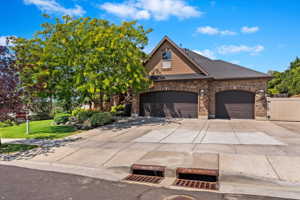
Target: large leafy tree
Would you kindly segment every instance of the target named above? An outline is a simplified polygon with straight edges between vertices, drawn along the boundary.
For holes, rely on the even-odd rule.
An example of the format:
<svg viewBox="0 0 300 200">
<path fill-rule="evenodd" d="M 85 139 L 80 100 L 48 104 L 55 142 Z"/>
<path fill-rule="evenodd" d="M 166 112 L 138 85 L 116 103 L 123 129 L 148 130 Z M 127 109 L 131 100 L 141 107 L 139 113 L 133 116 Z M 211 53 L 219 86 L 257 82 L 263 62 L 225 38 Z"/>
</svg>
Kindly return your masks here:
<svg viewBox="0 0 300 200">
<path fill-rule="evenodd" d="M 22 103 L 21 97 L 22 91 L 20 87 L 19 86 L 19 78 L 18 73 L 14 65 L 15 61 L 15 57 L 12 55 L 7 46 L 0 46 L 0 121 L 2 121 L 10 118 L 10 114 L 13 114 L 19 111 L 22 107 Z"/>
<path fill-rule="evenodd" d="M 300 59 L 296 58 L 293 62 L 291 62 L 289 67 L 286 71 L 282 72 L 279 72 L 275 71 L 270 74 L 273 75 L 273 79 L 268 83 L 268 90 L 270 94 L 276 94 L 285 93 L 289 95 L 296 95 L 300 94 Z"/>
<path fill-rule="evenodd" d="M 99 19 L 83 18 L 74 19 L 65 15 L 62 19 L 55 19 L 55 23 L 46 23 L 42 25 L 43 29 L 37 32 L 33 38 L 29 40 L 22 38 L 15 39 L 13 42 L 15 51 L 17 56 L 17 64 L 21 70 L 21 79 L 25 90 L 29 96 L 34 96 L 47 97 L 51 99 L 55 99 L 63 103 L 66 110 L 71 110 L 74 105 L 84 103 L 88 103 L 102 105 L 102 101 L 113 95 L 125 93 L 129 91 L 136 92 L 143 90 L 148 86 L 149 81 L 142 63 L 146 55 L 142 50 L 148 42 L 147 35 L 151 30 L 144 30 L 143 26 L 139 26 L 134 22 L 124 22 L 120 25 L 113 24 L 108 21 Z"/>
</svg>

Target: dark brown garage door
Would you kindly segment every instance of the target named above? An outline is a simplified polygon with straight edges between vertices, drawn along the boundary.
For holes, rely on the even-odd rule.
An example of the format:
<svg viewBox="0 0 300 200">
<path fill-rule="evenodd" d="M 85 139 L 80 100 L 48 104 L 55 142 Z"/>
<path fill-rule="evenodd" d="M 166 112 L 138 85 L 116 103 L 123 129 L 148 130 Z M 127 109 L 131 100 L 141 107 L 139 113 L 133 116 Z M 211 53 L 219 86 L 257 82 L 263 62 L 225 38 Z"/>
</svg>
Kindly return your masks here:
<svg viewBox="0 0 300 200">
<path fill-rule="evenodd" d="M 253 119 L 254 117 L 254 102 L 255 98 L 253 93 L 244 91 L 224 91 L 216 94 L 216 118 L 221 118 L 242 119 Z"/>
<path fill-rule="evenodd" d="M 143 116 L 166 117 L 179 118 L 197 118 L 198 97 L 196 93 L 187 92 L 169 91 L 164 91 L 162 92 L 153 92 L 141 94 L 140 99 L 140 115 Z"/>
</svg>

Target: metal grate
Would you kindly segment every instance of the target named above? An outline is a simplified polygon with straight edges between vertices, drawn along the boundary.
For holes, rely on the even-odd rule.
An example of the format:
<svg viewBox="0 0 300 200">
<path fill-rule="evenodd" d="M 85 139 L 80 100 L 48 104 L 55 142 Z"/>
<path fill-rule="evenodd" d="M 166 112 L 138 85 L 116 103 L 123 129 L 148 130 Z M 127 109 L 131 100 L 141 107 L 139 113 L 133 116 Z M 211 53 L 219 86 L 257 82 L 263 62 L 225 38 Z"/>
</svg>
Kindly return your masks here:
<svg viewBox="0 0 300 200">
<path fill-rule="evenodd" d="M 177 176 L 177 178 L 173 184 L 173 185 L 182 187 L 186 187 L 198 189 L 217 190 L 218 190 L 218 180 L 219 174 L 218 170 L 207 169 L 193 168 L 177 168 L 176 172 Z"/>
<path fill-rule="evenodd" d="M 129 181 L 140 182 L 144 183 L 148 183 L 159 184 L 163 179 L 163 177 L 154 176 L 140 175 L 132 174 L 128 176 L 123 180 Z"/>
<path fill-rule="evenodd" d="M 215 182 L 196 181 L 196 180 L 179 179 L 176 179 L 173 185 L 182 187 L 186 187 L 200 189 L 214 190 L 218 190 L 218 184 Z"/>
<path fill-rule="evenodd" d="M 163 166 L 151 165 L 147 165 L 133 164 L 131 167 L 131 174 L 123 180 L 130 181 L 145 183 L 150 183 L 159 184 L 164 178 L 165 167 Z"/>
</svg>

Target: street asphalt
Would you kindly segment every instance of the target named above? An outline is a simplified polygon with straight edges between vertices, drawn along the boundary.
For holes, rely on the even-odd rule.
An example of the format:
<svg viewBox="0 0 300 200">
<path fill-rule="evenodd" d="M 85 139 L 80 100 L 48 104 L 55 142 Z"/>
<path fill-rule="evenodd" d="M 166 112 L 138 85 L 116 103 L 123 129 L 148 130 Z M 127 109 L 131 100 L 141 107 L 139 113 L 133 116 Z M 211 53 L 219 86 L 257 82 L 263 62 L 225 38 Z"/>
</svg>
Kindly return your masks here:
<svg viewBox="0 0 300 200">
<path fill-rule="evenodd" d="M 262 197 L 256 196 L 223 194 L 210 192 L 190 191 L 184 191 L 167 189 L 160 187 L 154 187 L 138 184 L 132 184 L 121 182 L 114 182 L 92 178 L 82 176 L 36 170 L 10 166 L 0 166 L 0 199 L 3 200 L 156 200 L 171 199 L 169 196 L 184 195 L 196 200 L 270 200 L 275 200 L 281 198 Z M 181 199 L 184 200 L 183 198 L 177 198 L 177 200 Z"/>
</svg>

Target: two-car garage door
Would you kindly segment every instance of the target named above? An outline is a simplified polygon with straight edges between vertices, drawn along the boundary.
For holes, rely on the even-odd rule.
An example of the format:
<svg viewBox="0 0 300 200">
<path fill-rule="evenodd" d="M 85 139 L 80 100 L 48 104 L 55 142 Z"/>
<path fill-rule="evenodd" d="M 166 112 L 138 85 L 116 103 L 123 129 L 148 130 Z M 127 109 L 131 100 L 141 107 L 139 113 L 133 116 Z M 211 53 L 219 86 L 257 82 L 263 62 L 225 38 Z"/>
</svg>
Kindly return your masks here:
<svg viewBox="0 0 300 200">
<path fill-rule="evenodd" d="M 197 118 L 198 114 L 197 115 L 198 105 L 198 97 L 197 93 L 188 92 L 170 91 L 163 91 L 159 92 L 152 92 L 141 94 L 140 99 L 140 115 L 143 116 L 166 117 L 179 118 Z"/>
<path fill-rule="evenodd" d="M 140 99 L 140 115 L 143 116 L 165 117 L 180 118 L 198 118 L 198 93 L 175 91 L 161 91 L 159 92 L 152 92 L 141 94 Z M 250 92 L 242 91 L 230 90 L 216 93 L 216 103 L 215 107 L 216 109 L 216 118 L 243 119 L 254 119 L 254 105 L 255 99 L 254 94 Z"/>
</svg>

